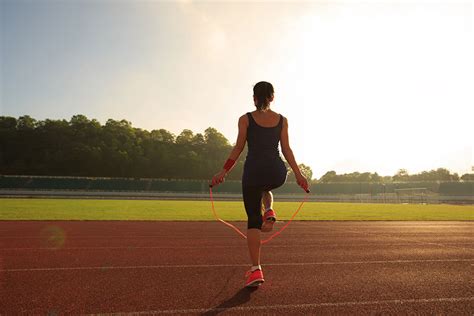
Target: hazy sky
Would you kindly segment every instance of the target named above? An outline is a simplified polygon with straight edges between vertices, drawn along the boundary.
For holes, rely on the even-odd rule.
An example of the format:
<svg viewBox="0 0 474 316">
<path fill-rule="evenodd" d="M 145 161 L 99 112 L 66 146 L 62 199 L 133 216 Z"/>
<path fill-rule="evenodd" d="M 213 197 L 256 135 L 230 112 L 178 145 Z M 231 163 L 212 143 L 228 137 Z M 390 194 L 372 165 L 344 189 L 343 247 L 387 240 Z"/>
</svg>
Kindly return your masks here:
<svg viewBox="0 0 474 316">
<path fill-rule="evenodd" d="M 236 139 L 238 116 L 254 109 L 251 87 L 260 80 L 270 81 L 275 87 L 274 110 L 289 118 L 290 143 L 298 161 L 310 165 L 318 178 L 329 169 L 339 172 L 368 171 L 391 176 L 401 167 L 412 173 L 442 167 L 461 173 L 469 172 L 474 164 L 473 127 L 474 81 L 473 2 L 435 1 L 378 1 L 276 2 L 122 1 L 100 0 L 12 1 L 0 0 L 1 22 L 0 115 L 19 116 L 27 114 L 38 119 L 68 119 L 75 114 L 83 114 L 104 123 L 109 118 L 130 120 L 134 126 L 150 130 L 164 128 L 177 135 L 185 128 L 202 133 L 209 125 L 219 130 L 233 143 Z"/>
</svg>

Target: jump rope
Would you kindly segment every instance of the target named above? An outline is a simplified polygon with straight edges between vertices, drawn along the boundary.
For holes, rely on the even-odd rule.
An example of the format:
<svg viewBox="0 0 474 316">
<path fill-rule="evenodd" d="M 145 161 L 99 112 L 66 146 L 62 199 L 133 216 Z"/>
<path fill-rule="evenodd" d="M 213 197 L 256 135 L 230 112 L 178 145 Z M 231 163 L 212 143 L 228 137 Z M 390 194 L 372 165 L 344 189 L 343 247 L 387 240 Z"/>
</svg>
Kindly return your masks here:
<svg viewBox="0 0 474 316">
<path fill-rule="evenodd" d="M 269 237 L 261 242 L 261 244 L 264 244 L 270 241 L 275 237 L 277 236 L 287 228 L 301 209 L 304 203 L 308 200 L 310 191 L 306 188 L 306 195 L 304 199 L 300 204 L 299 206 L 290 219 L 281 229 L 277 231 Z M 222 223 L 231 228 L 244 239 L 247 239 L 247 236 L 243 233 L 236 227 L 230 223 L 227 222 L 221 219 L 217 214 L 215 210 L 212 191 L 212 185 L 209 185 L 210 195 L 210 199 L 212 207 L 212 210 L 215 218 Z"/>
</svg>

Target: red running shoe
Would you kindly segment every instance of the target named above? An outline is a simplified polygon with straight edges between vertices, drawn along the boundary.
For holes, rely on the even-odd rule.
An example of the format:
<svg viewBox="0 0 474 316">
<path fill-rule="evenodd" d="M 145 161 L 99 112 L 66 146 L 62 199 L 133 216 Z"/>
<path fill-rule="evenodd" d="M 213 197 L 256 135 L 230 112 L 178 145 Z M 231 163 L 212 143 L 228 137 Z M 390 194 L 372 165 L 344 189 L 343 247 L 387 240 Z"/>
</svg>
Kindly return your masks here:
<svg viewBox="0 0 474 316">
<path fill-rule="evenodd" d="M 246 275 L 247 281 L 246 279 L 245 287 L 257 287 L 263 283 L 264 283 L 263 272 L 259 269 L 252 271 L 251 270 L 246 273 Z"/>
<path fill-rule="evenodd" d="M 276 219 L 276 214 L 274 210 L 270 209 L 271 210 L 266 211 L 263 216 L 263 224 L 261 230 L 263 232 L 270 232 L 273 228 L 273 224 L 275 223 Z"/>
</svg>

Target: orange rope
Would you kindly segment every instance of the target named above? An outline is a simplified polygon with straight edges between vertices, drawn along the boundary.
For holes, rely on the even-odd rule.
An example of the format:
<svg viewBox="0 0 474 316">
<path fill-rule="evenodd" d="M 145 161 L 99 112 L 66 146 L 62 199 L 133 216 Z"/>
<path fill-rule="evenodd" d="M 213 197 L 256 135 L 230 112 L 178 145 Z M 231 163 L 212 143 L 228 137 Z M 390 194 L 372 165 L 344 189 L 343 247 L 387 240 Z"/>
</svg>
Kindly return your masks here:
<svg viewBox="0 0 474 316">
<path fill-rule="evenodd" d="M 295 217 L 301 209 L 304 203 L 308 200 L 309 196 L 309 191 L 306 191 L 307 193 L 304 200 L 301 203 L 298 208 L 292 216 L 290 220 L 279 230 L 273 234 L 268 238 L 262 241 L 261 240 L 261 244 L 264 244 L 270 241 L 275 237 L 285 230 Z M 231 224 L 219 218 L 215 210 L 212 191 L 212 186 L 209 186 L 210 192 L 210 197 L 212 208 L 213 213 L 215 218 L 227 226 L 235 230 L 239 235 L 245 239 L 247 239 L 247 236 L 238 229 L 238 228 Z"/>
<path fill-rule="evenodd" d="M 212 193 L 212 187 L 210 187 L 210 196 L 213 213 L 216 219 L 226 225 L 232 228 L 245 239 L 247 238 L 246 235 L 241 232 L 238 228 L 231 224 L 219 218 L 216 213 L 215 210 Z"/>
</svg>

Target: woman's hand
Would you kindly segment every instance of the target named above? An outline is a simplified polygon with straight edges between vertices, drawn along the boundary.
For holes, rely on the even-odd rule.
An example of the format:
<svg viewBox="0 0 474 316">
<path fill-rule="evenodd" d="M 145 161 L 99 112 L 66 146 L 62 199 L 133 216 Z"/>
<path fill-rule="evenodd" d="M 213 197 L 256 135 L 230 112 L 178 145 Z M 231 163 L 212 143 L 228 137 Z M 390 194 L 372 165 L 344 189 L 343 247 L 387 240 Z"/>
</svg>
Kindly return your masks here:
<svg viewBox="0 0 474 316">
<path fill-rule="evenodd" d="M 308 192 L 308 183 L 306 178 L 300 173 L 299 173 L 294 176 L 296 176 L 297 184 L 307 192 Z"/>
<path fill-rule="evenodd" d="M 226 170 L 224 169 L 218 173 L 213 176 L 211 184 L 213 186 L 217 185 L 225 181 L 224 178 L 226 175 Z"/>
</svg>

